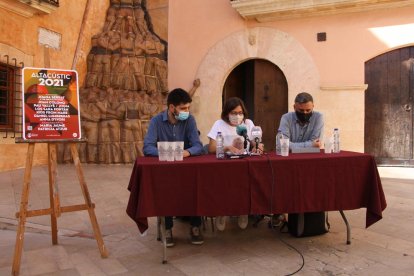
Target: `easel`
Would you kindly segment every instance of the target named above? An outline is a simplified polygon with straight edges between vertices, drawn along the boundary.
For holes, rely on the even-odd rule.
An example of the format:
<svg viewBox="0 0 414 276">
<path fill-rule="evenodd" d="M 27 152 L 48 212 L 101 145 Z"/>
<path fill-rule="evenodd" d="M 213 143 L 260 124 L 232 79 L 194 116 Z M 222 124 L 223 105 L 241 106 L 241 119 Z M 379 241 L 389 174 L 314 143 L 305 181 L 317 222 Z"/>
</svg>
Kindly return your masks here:
<svg viewBox="0 0 414 276">
<path fill-rule="evenodd" d="M 88 211 L 95 237 L 102 258 L 106 258 L 108 254 L 105 246 L 102 237 L 94 210 L 95 205 L 91 200 L 90 195 L 84 177 L 76 145 L 77 142 L 86 142 L 83 140 L 43 140 L 29 141 L 21 139 L 16 139 L 16 143 L 28 143 L 28 150 L 26 158 L 26 164 L 23 187 L 20 206 L 20 211 L 16 214 L 16 218 L 19 218 L 19 223 L 17 231 L 12 271 L 12 275 L 19 275 L 21 257 L 24 238 L 26 218 L 31 217 L 45 215 L 50 215 L 51 219 L 52 245 L 58 244 L 57 227 L 57 219 L 62 213 L 86 210 Z M 60 206 L 57 182 L 56 183 L 57 169 L 57 143 L 69 143 L 74 165 L 76 169 L 85 204 L 66 206 Z M 35 143 L 48 143 L 48 164 L 49 180 L 50 208 L 34 210 L 28 210 L 28 201 L 34 152 Z"/>
</svg>

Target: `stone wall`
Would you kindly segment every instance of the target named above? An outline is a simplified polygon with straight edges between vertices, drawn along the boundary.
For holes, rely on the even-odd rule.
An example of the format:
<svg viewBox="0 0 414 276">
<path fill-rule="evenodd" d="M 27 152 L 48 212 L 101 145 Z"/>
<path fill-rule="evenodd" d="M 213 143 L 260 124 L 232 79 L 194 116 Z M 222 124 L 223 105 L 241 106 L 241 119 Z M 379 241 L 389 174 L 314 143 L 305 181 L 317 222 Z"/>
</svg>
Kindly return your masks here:
<svg viewBox="0 0 414 276">
<path fill-rule="evenodd" d="M 106 16 L 102 30 L 91 37 L 91 48 L 87 56 L 87 72 L 83 87 L 80 94 L 82 130 L 82 136 L 87 139 L 86 145 L 80 145 L 80 156 L 82 162 L 95 163 L 132 163 L 137 156 L 142 156 L 143 140 L 151 117 L 158 113 L 165 108 L 168 91 L 167 76 L 167 43 L 155 33 L 149 12 L 146 7 L 146 1 L 138 1 L 111 1 Z M 60 161 L 70 161 L 70 157 L 65 150 L 60 156 Z"/>
<path fill-rule="evenodd" d="M 49 14 L 25 16 L 24 13 L 14 13 L 0 5 L 0 53 L 2 62 L 5 54 L 11 54 L 9 59 L 16 58 L 20 61 L 24 61 L 24 66 L 44 67 L 47 60 L 44 52 L 48 52 L 51 68 L 72 69 L 77 42 L 79 37 L 83 40 L 75 67 L 79 74 L 79 84 L 82 88 L 80 99 L 84 112 L 81 111 L 83 118 L 88 116 L 88 112 L 95 112 L 89 106 L 97 105 L 101 107 L 97 136 L 109 140 L 114 126 L 119 125 L 119 139 L 121 139 L 122 125 L 124 132 L 122 136 L 124 140 L 134 140 L 129 145 L 135 144 L 133 150 L 139 145 L 142 134 L 142 126 L 146 123 L 132 117 L 148 118 L 158 111 L 165 96 L 162 92 L 167 91 L 166 76 L 167 72 L 166 65 L 163 61 L 164 72 L 154 66 L 144 65 L 143 83 L 147 86 L 146 75 L 150 89 L 140 89 L 136 87 L 137 72 L 132 73 L 133 81 L 126 81 L 131 74 L 127 73 L 122 69 L 135 70 L 140 66 L 130 65 L 125 56 L 128 46 L 128 33 L 137 37 L 144 34 L 133 29 L 137 24 L 130 26 L 126 22 L 130 21 L 129 12 L 135 10 L 138 17 L 144 16 L 146 24 L 139 26 L 150 35 L 152 39 L 145 39 L 144 47 L 153 52 L 148 55 L 155 63 L 166 60 L 166 41 L 168 37 L 168 0 L 127 1 L 121 0 L 91 1 L 90 10 L 84 28 L 84 32 L 79 34 L 87 0 L 72 1 L 66 0 L 59 0 L 60 6 Z M 15 144 L 13 136 L 0 133 L 0 171 L 24 167 L 27 144 Z M 61 35 L 61 49 L 46 49 L 38 43 L 38 31 L 39 27 L 52 31 Z M 117 73 L 117 78 L 111 78 L 109 85 L 102 81 L 103 74 L 108 74 L 106 62 L 108 56 L 101 55 L 95 59 L 95 52 L 110 50 L 110 60 L 118 58 L 128 62 L 119 63 L 118 67 L 110 67 L 109 74 Z M 103 160 L 121 160 L 126 163 L 128 159 L 120 152 L 121 144 L 114 146 L 120 157 L 107 157 L 113 147 L 104 141 L 102 148 L 108 151 L 91 159 L 96 161 Z M 47 152 L 45 144 L 38 144 L 34 159 L 34 165 L 47 164 Z M 112 46 L 102 46 L 106 41 L 117 36 L 124 38 L 118 52 L 108 49 Z M 59 157 L 61 161 L 70 159 L 68 150 L 60 148 Z M 129 5 L 146 6 L 147 13 L 143 14 L 135 9 L 125 8 Z M 90 144 L 81 147 L 83 161 L 87 161 L 89 156 L 86 150 Z M 121 25 L 114 28 L 108 15 L 115 17 Z M 121 14 L 114 12 L 114 7 L 123 5 Z M 158 89 L 158 79 L 164 80 L 164 88 Z M 99 36 L 101 46 L 95 47 Z M 163 53 L 158 53 L 159 47 L 164 48 Z M 134 51 L 132 59 L 139 59 Z M 116 116 L 116 120 L 111 122 L 111 116 Z M 115 34 L 108 29 L 118 30 Z M 155 74 L 163 76 L 159 79 Z M 93 91 L 90 96 L 88 91 Z M 131 110 L 128 115 L 126 110 Z M 132 27 L 132 33 L 128 28 Z"/>
</svg>

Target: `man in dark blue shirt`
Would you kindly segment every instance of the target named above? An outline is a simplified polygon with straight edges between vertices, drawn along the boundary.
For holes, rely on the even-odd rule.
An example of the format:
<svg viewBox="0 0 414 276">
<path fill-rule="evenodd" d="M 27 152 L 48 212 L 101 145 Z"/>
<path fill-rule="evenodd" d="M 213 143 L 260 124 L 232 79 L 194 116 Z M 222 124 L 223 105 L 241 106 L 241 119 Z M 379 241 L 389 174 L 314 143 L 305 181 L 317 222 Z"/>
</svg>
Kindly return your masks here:
<svg viewBox="0 0 414 276">
<path fill-rule="evenodd" d="M 158 156 L 157 141 L 184 141 L 184 158 L 193 155 L 199 155 L 203 153 L 203 147 L 201 141 L 200 141 L 196 122 L 193 116 L 189 114 L 190 105 L 192 100 L 189 95 L 185 90 L 179 88 L 171 91 L 168 96 L 167 101 L 167 109 L 151 119 L 144 141 L 144 146 L 143 150 L 145 156 Z"/>
<path fill-rule="evenodd" d="M 177 88 L 170 92 L 167 99 L 167 109 L 151 119 L 144 141 L 143 151 L 145 156 L 158 156 L 157 141 L 184 141 L 184 150 L 183 157 L 188 157 L 194 155 L 199 155 L 203 153 L 203 147 L 199 137 L 197 126 L 194 117 L 188 113 L 192 100 L 189 94 L 181 88 Z M 204 242 L 200 231 L 201 217 L 190 217 L 191 231 L 190 229 L 191 241 L 194 244 L 201 244 Z M 165 217 L 166 231 L 166 235 L 167 247 L 175 246 L 172 234 L 173 221 L 172 217 Z"/>
</svg>

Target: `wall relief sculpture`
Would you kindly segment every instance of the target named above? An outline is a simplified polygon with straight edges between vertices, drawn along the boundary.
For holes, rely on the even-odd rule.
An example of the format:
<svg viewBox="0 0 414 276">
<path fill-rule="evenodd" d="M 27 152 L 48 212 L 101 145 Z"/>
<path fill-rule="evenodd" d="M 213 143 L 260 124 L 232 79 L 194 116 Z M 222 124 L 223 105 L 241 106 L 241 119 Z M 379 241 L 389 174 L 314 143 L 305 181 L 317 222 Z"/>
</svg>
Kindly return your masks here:
<svg viewBox="0 0 414 276">
<path fill-rule="evenodd" d="M 80 158 L 82 162 L 111 164 L 112 163 L 129 163 L 134 162 L 137 156 L 142 156 L 143 139 L 146 133 L 149 121 L 152 117 L 166 108 L 166 98 L 168 93 L 167 74 L 167 42 L 163 41 L 153 30 L 145 0 L 110 0 L 110 6 L 107 11 L 106 19 L 101 33 L 94 35 L 91 39 L 92 47 L 87 57 L 87 73 L 83 87 L 80 92 L 82 135 L 88 141 L 79 145 Z M 70 157 L 68 150 L 60 147 L 59 158 L 61 162 L 70 162 Z M 192 94 L 200 83 L 195 81 Z"/>
</svg>

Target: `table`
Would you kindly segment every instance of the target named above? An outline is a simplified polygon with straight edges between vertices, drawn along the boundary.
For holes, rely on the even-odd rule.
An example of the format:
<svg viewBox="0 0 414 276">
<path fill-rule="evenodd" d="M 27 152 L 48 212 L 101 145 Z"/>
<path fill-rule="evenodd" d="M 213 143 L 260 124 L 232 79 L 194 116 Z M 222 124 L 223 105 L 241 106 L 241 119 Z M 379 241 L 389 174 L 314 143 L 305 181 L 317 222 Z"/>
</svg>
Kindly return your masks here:
<svg viewBox="0 0 414 276">
<path fill-rule="evenodd" d="M 157 157 L 138 157 L 135 163 L 128 188 L 131 192 L 127 207 L 127 213 L 137 224 L 142 233 L 148 228 L 147 217 L 156 216 L 208 216 L 311 212 L 320 211 L 349 210 L 366 208 L 366 228 L 382 218 L 382 212 L 386 207 L 386 202 L 380 179 L 374 158 L 370 154 L 343 151 L 334 154 L 314 153 L 291 154 L 287 157 L 277 156 L 273 153 L 233 160 L 217 160 L 213 154 L 186 158 L 180 162 L 160 162 Z"/>
</svg>

